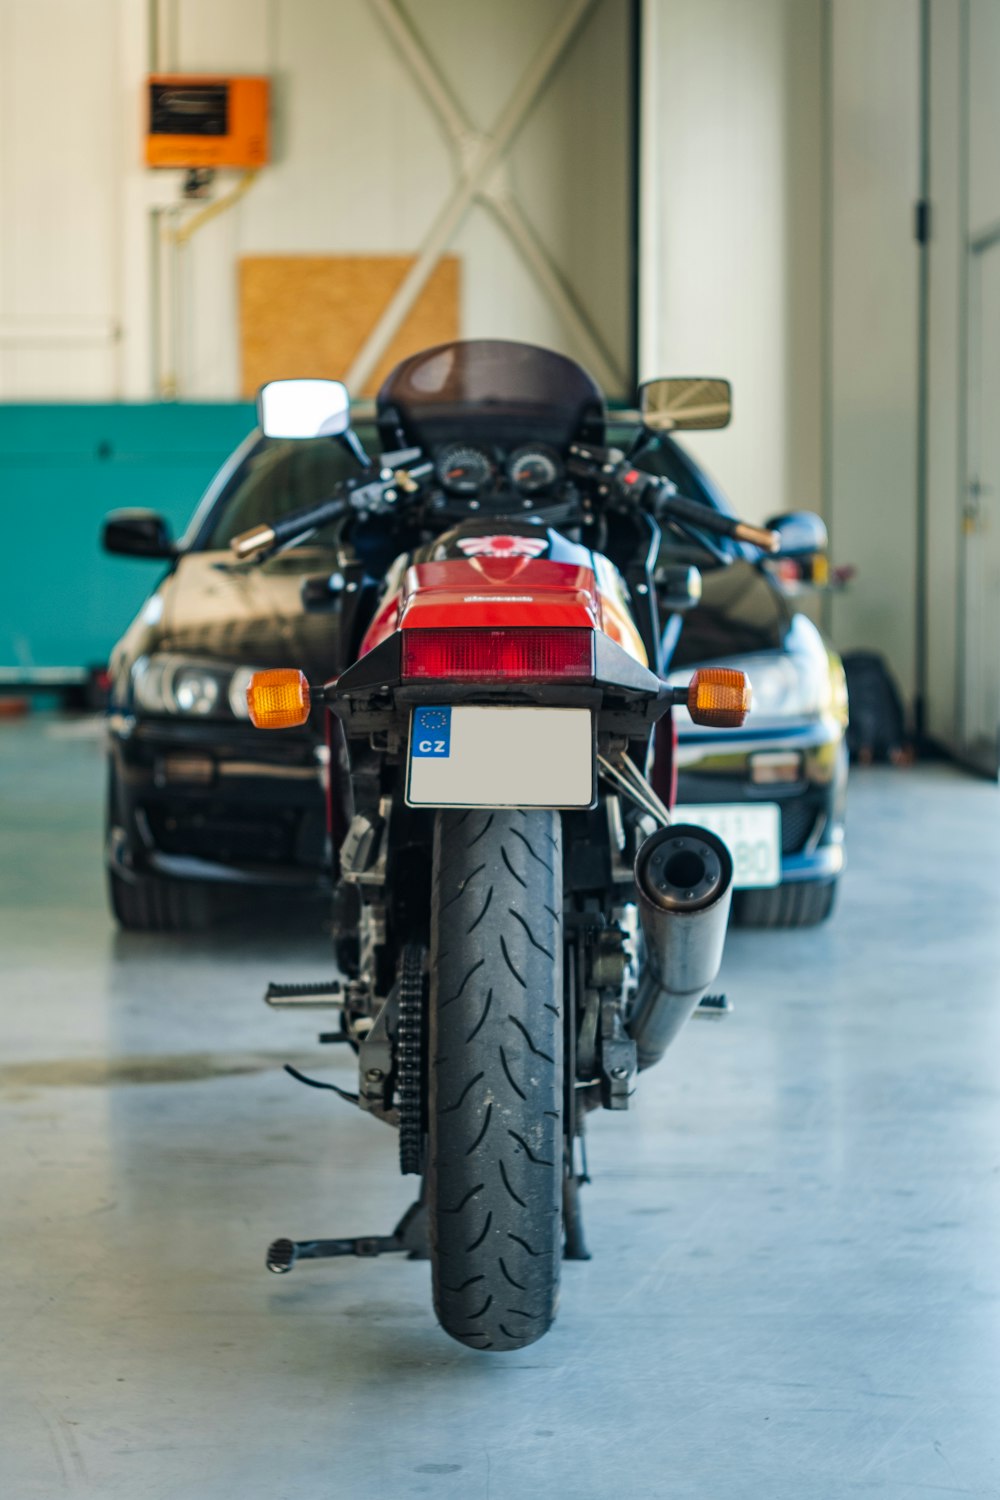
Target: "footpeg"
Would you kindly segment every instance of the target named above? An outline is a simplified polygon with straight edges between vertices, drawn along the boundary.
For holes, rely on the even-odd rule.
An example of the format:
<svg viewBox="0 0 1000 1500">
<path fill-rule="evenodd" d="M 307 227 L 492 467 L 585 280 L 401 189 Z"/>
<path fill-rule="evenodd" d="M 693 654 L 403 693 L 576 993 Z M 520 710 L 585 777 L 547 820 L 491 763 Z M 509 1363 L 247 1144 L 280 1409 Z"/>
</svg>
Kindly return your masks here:
<svg viewBox="0 0 1000 1500">
<path fill-rule="evenodd" d="M 265 994 L 265 1003 L 273 1008 L 307 1008 L 339 1007 L 344 1004 L 340 983 L 335 981 L 307 984 L 288 984 L 270 983 Z"/>
<path fill-rule="evenodd" d="M 276 1274 L 287 1274 L 299 1260 L 353 1256 L 359 1258 L 373 1258 L 386 1253 L 399 1253 L 408 1249 L 394 1236 L 370 1236 L 348 1239 L 332 1239 L 296 1242 L 284 1238 L 274 1241 L 268 1250 L 266 1259 L 267 1269 Z"/>
<path fill-rule="evenodd" d="M 733 1009 L 732 1003 L 725 994 L 707 994 L 702 997 L 695 1011 L 696 1015 L 711 1018 L 720 1018 L 725 1015 L 732 1013 Z"/>
<path fill-rule="evenodd" d="M 286 1238 L 279 1238 L 269 1246 L 266 1259 L 267 1268 L 275 1274 L 284 1274 L 291 1270 L 297 1257 L 297 1247 L 294 1242 Z"/>
</svg>

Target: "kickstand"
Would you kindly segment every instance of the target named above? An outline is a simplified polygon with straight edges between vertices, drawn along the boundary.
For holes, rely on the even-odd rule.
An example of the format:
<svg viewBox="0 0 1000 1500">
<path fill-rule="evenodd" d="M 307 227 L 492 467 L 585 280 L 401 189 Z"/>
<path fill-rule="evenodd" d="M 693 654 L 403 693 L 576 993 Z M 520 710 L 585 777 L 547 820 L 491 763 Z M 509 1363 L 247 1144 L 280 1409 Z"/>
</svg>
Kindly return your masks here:
<svg viewBox="0 0 1000 1500">
<path fill-rule="evenodd" d="M 393 1237 L 411 1260 L 426 1260 L 430 1259 L 426 1199 L 422 1185 L 420 1197 L 412 1203 L 394 1230 Z"/>
<path fill-rule="evenodd" d="M 565 1235 L 563 1256 L 564 1260 L 579 1261 L 587 1261 L 592 1258 L 586 1243 L 579 1193 L 580 1186 L 588 1178 L 574 1174 L 567 1174 L 563 1180 L 563 1214 Z"/>
<path fill-rule="evenodd" d="M 429 1259 L 429 1251 L 426 1203 L 423 1191 L 420 1196 L 408 1209 L 390 1235 L 332 1239 L 321 1239 L 295 1242 L 285 1238 L 275 1240 L 269 1247 L 266 1259 L 267 1268 L 275 1274 L 287 1274 L 298 1261 L 349 1256 L 368 1258 L 391 1253 L 404 1253 L 412 1260 Z"/>
<path fill-rule="evenodd" d="M 563 1256 L 564 1260 L 585 1261 L 592 1259 L 587 1247 L 579 1191 L 581 1186 L 590 1181 L 587 1166 L 585 1139 L 583 1132 L 583 1119 L 579 1122 L 577 1135 L 569 1140 L 566 1158 L 566 1169 L 563 1179 L 562 1199 L 564 1231 L 564 1245 Z M 580 1170 L 576 1169 L 575 1154 L 575 1140 L 579 1140 Z"/>
</svg>

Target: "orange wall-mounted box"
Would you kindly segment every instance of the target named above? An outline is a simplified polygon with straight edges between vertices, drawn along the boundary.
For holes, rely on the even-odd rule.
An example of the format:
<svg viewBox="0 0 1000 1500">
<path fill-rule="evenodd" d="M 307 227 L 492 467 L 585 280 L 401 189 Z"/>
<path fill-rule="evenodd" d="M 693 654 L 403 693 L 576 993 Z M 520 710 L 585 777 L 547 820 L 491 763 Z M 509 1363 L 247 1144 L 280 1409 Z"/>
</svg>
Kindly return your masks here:
<svg viewBox="0 0 1000 1500">
<path fill-rule="evenodd" d="M 175 168 L 256 168 L 269 160 L 269 79 L 261 76 L 153 75 L 148 79 L 146 164 L 152 167 Z"/>
</svg>

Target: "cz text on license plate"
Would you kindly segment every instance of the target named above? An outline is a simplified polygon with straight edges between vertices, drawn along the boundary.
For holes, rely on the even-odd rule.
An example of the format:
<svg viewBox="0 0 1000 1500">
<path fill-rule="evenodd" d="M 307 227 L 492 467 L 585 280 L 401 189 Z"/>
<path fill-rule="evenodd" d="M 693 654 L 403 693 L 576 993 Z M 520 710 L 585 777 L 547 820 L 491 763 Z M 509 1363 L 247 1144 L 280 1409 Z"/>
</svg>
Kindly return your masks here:
<svg viewBox="0 0 1000 1500">
<path fill-rule="evenodd" d="M 734 861 L 734 888 L 769 887 L 781 883 L 781 809 L 776 803 L 748 804 L 706 804 L 677 806 L 674 810 L 674 820 L 702 826 L 717 834 L 728 846 Z"/>
<path fill-rule="evenodd" d="M 411 806 L 468 807 L 591 807 L 595 796 L 595 746 L 593 721 L 590 709 L 567 708 L 443 705 L 414 707 L 411 716 L 406 801 Z"/>
</svg>

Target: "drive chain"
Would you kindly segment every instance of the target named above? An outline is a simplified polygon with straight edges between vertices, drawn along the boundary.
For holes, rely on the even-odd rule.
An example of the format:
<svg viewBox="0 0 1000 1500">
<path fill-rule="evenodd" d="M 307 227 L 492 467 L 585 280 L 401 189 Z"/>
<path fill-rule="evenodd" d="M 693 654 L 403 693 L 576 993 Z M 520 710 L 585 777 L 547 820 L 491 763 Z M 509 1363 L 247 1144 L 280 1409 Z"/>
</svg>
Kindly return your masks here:
<svg viewBox="0 0 1000 1500">
<path fill-rule="evenodd" d="M 400 962 L 398 984 L 398 1019 L 396 1037 L 396 1092 L 399 1111 L 399 1139 L 400 1169 L 403 1174 L 422 1174 L 425 1128 L 424 1111 L 425 1087 L 423 1057 L 424 1009 L 423 950 L 418 944 L 408 944 L 403 951 Z"/>
</svg>

